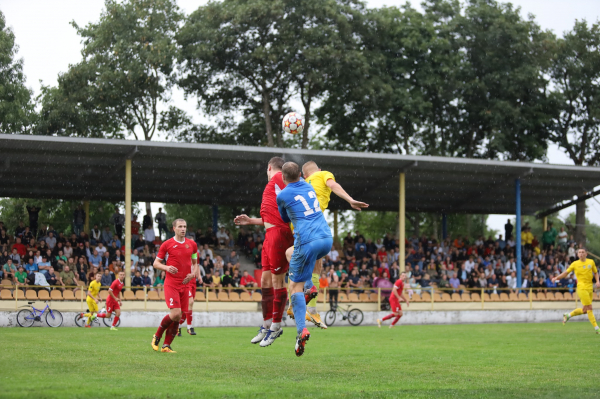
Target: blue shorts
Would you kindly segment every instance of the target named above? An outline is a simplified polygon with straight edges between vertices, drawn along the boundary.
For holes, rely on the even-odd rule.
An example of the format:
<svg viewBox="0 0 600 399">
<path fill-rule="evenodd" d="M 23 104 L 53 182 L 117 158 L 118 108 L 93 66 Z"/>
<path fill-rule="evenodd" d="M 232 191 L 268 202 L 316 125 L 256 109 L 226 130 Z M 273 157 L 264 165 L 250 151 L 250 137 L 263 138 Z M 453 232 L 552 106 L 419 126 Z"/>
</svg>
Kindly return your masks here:
<svg viewBox="0 0 600 399">
<path fill-rule="evenodd" d="M 290 262 L 289 271 L 289 277 L 292 282 L 305 282 L 311 279 L 316 260 L 325 257 L 331 250 L 333 243 L 333 239 L 330 237 L 326 238 L 320 239 L 298 246 L 294 246 L 294 251 Z"/>
</svg>

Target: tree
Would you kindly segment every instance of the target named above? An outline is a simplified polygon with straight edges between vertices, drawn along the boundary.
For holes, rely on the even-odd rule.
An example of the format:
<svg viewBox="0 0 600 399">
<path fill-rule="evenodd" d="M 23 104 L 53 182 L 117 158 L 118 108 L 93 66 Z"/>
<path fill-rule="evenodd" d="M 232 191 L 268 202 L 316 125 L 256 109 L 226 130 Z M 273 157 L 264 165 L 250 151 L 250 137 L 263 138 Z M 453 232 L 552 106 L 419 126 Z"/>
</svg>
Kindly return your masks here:
<svg viewBox="0 0 600 399">
<path fill-rule="evenodd" d="M 559 111 L 554 120 L 550 140 L 563 148 L 575 165 L 597 166 L 600 161 L 600 67 L 600 25 L 597 23 L 590 26 L 584 21 L 578 21 L 571 32 L 567 33 L 563 39 L 559 40 L 556 53 L 550 73 L 552 81 L 553 92 Z M 579 243 L 586 243 L 585 228 L 585 202 L 581 202 L 576 205 L 575 240 Z M 582 192 L 593 188 L 582 188 Z"/>
<path fill-rule="evenodd" d="M 0 11 L 0 132 L 5 133 L 26 133 L 30 131 L 31 126 L 34 116 L 33 102 L 31 100 L 32 93 L 25 85 L 25 77 L 23 73 L 23 59 L 14 60 L 19 47 L 15 43 L 15 36 L 11 29 L 6 26 L 6 21 L 3 13 Z"/>
</svg>

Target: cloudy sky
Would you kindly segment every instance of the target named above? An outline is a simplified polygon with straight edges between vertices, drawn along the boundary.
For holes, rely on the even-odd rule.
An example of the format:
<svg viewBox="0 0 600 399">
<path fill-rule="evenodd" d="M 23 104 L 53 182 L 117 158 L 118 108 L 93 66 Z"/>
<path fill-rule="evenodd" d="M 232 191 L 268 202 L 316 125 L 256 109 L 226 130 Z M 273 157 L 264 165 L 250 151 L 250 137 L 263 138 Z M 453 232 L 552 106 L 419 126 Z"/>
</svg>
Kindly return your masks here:
<svg viewBox="0 0 600 399">
<path fill-rule="evenodd" d="M 67 70 L 69 65 L 80 61 L 80 39 L 69 22 L 75 20 L 80 26 L 97 20 L 104 4 L 104 0 L 0 0 L 0 9 L 5 15 L 8 24 L 14 31 L 19 49 L 18 56 L 24 59 L 24 69 L 29 87 L 38 95 L 41 81 L 46 85 L 55 85 L 58 74 Z M 575 21 L 585 19 L 592 23 L 600 19 L 600 0 L 513 0 L 513 4 L 521 8 L 523 15 L 533 14 L 543 29 L 549 29 L 560 35 L 571 29 Z M 176 92 L 173 96 L 176 105 L 193 115 L 198 113 L 194 101 L 185 101 L 181 92 Z M 570 160 L 558 148 L 550 148 L 548 155 L 551 163 L 570 164 Z M 588 200 L 588 217 L 595 223 L 600 224 L 600 204 L 592 200 Z M 188 14 L 208 1 L 202 0 L 179 0 L 178 4 Z M 403 0 L 366 0 L 368 7 L 397 6 L 405 4 Z M 505 215 L 492 215 L 488 223 L 491 227 L 502 231 L 506 219 Z M 563 217 L 574 211 L 574 207 L 560 212 Z M 418 8 L 418 0 L 411 3 Z"/>
</svg>

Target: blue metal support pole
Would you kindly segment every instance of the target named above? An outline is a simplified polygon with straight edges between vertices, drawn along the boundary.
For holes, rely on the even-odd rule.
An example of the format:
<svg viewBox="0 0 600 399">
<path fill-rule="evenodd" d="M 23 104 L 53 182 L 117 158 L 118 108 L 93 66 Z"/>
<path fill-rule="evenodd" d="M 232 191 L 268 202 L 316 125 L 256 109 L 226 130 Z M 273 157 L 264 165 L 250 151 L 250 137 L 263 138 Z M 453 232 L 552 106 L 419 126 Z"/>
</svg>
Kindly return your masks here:
<svg viewBox="0 0 600 399">
<path fill-rule="evenodd" d="M 218 230 L 218 221 L 219 217 L 218 204 L 217 206 L 216 204 L 212 206 L 213 220 L 213 230 L 214 234 L 216 234 Z"/>
<path fill-rule="evenodd" d="M 446 213 L 442 213 L 442 236 L 443 240 L 447 239 L 448 234 L 447 233 L 447 217 Z"/>
<path fill-rule="evenodd" d="M 518 177 L 515 181 L 515 191 L 516 213 L 516 233 L 515 231 L 516 255 L 517 281 L 518 287 L 516 288 L 520 288 L 522 284 L 522 253 L 521 230 L 521 193 L 520 180 Z"/>
</svg>

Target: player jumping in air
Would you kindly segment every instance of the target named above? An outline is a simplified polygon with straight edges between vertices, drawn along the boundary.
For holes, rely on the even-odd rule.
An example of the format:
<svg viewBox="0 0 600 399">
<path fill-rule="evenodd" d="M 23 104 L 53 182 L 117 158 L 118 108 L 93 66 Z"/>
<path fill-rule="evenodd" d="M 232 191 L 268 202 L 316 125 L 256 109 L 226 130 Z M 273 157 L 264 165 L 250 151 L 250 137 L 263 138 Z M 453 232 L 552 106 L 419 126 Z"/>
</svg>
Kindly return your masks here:
<svg viewBox="0 0 600 399">
<path fill-rule="evenodd" d="M 86 301 L 88 306 L 89 313 L 82 313 L 80 317 L 87 317 L 87 323 L 84 327 L 91 328 L 91 322 L 95 319 L 98 312 L 99 308 L 98 304 L 101 302 L 101 298 L 99 296 L 99 292 L 101 287 L 101 283 L 100 283 L 102 275 L 101 273 L 97 273 L 94 280 L 90 282 L 89 287 L 87 293 Z"/>
<path fill-rule="evenodd" d="M 113 312 L 116 313 L 110 330 L 117 330 L 116 326 L 120 318 L 121 310 L 120 312 L 121 300 L 121 291 L 124 286 L 125 272 L 121 270 L 118 274 L 118 277 L 111 285 L 108 292 L 109 294 L 106 301 L 106 313 L 98 314 L 98 317 L 103 318 L 110 318 Z"/>
<path fill-rule="evenodd" d="M 198 265 L 197 261 L 198 253 L 197 244 L 192 240 L 185 238 L 187 226 L 185 219 L 175 219 L 172 224 L 176 235 L 162 243 L 153 265 L 155 269 L 167 271 L 164 286 L 165 301 L 171 312 L 164 317 L 152 339 L 152 347 L 155 351 L 159 351 L 159 344 L 163 334 L 166 330 L 166 336 L 161 351 L 174 353 L 170 345 L 178 332 L 179 322 L 183 315 L 188 311 L 189 297 L 188 283 L 196 276 Z"/>
<path fill-rule="evenodd" d="M 316 194 L 322 213 L 327 208 L 330 201 L 330 197 L 332 192 L 349 203 L 352 208 L 358 210 L 368 208 L 368 204 L 355 200 L 344 190 L 340 184 L 336 182 L 333 174 L 327 171 L 322 171 L 314 161 L 308 161 L 303 165 L 302 170 L 304 178 L 313 188 Z M 306 320 L 310 321 L 320 328 L 326 329 L 328 327 L 321 320 L 320 316 L 316 309 L 317 301 L 316 294 L 310 301 L 308 305 L 308 310 L 306 314 Z M 320 287 L 319 282 L 320 274 L 322 270 L 322 259 L 318 259 L 315 265 L 311 280 L 317 291 Z M 291 259 L 294 248 L 292 247 L 287 250 L 286 254 L 288 261 Z M 288 316 L 293 317 L 291 306 L 287 310 Z"/>
<path fill-rule="evenodd" d="M 279 213 L 276 200 L 277 194 L 285 188 L 281 170 L 284 163 L 283 158 L 275 157 L 269 161 L 267 169 L 268 182 L 263 193 L 260 212 L 261 218 L 251 218 L 244 214 L 238 216 L 234 219 L 235 225 L 264 225 L 266 230 L 262 253 L 262 275 L 261 280 L 263 323 L 255 337 L 250 342 L 254 344 L 259 343 L 261 347 L 270 346 L 283 332 L 281 322 L 287 299 L 287 289 L 285 285 L 285 275 L 289 268 L 285 252 L 288 247 L 293 244 L 293 236 L 289 224 L 284 222 Z"/>
<path fill-rule="evenodd" d="M 409 301 L 404 295 L 403 291 L 406 278 L 406 273 L 402 272 L 398 280 L 394 284 L 391 295 L 389 301 L 392 313 L 386 316 L 382 319 L 377 319 L 378 327 L 381 328 L 382 321 L 385 321 L 394 318 L 389 328 L 393 328 L 403 315 L 402 309 L 400 303 L 403 299 L 406 303 L 407 307 L 409 306 Z"/>
<path fill-rule="evenodd" d="M 576 292 L 580 299 L 584 309 L 578 308 L 571 312 L 563 314 L 563 326 L 572 317 L 581 315 L 587 313 L 590 322 L 594 327 L 596 334 L 600 334 L 600 329 L 597 323 L 592 309 L 593 287 L 593 279 L 595 278 L 597 288 L 600 288 L 600 281 L 597 268 L 594 261 L 587 258 L 587 251 L 583 248 L 579 248 L 577 254 L 579 259 L 571 264 L 568 269 L 559 275 L 552 278 L 552 283 L 567 276 L 569 273 L 574 272 L 577 280 L 577 288 Z"/>
<path fill-rule="evenodd" d="M 200 277 L 200 269 L 198 266 L 196 269 L 196 274 L 194 278 L 192 278 L 188 284 L 188 309 L 182 317 L 180 321 L 180 325 L 183 325 L 183 323 L 187 323 L 187 331 L 189 335 L 197 335 L 194 330 L 192 326 L 192 322 L 193 306 L 195 298 L 197 285 L 197 278 Z M 178 336 L 181 336 L 181 326 L 178 331 Z"/>
<path fill-rule="evenodd" d="M 294 226 L 294 249 L 289 268 L 289 274 L 291 293 L 291 301 L 298 334 L 296 340 L 295 350 L 296 356 L 301 356 L 304 352 L 306 343 L 310 337 L 310 333 L 305 327 L 305 318 L 307 305 L 304 290 L 313 288 L 311 278 L 316 260 L 324 257 L 331 249 L 333 240 L 330 229 L 324 217 L 315 191 L 311 185 L 300 179 L 300 168 L 296 163 L 286 162 L 282 168 L 284 183 L 288 186 L 277 195 L 277 203 L 282 220 L 287 223 L 291 222 Z M 309 287 L 304 287 L 307 282 Z"/>
</svg>

